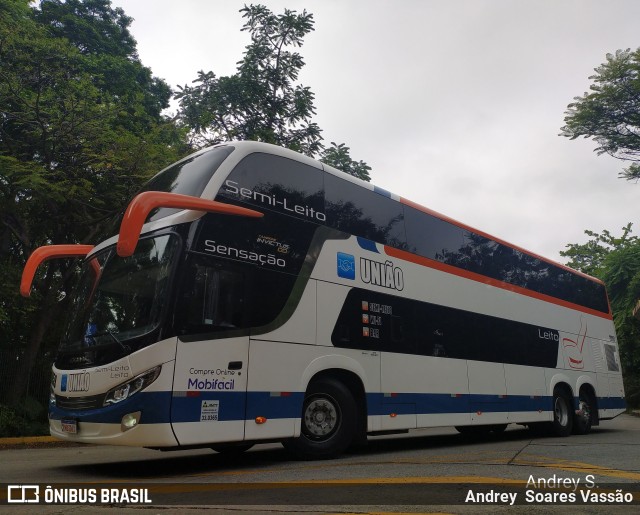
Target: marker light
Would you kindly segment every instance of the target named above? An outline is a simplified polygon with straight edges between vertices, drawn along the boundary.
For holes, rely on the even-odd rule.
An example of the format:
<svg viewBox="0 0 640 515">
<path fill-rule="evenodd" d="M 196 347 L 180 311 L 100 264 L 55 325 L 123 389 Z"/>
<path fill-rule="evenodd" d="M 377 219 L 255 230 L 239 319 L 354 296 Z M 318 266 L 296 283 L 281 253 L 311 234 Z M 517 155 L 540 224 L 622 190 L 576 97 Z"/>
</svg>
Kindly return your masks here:
<svg viewBox="0 0 640 515">
<path fill-rule="evenodd" d="M 255 419 L 255 423 L 259 425 L 263 424 L 267 422 L 267 418 L 262 416 L 257 416 Z"/>
<path fill-rule="evenodd" d="M 103 404 L 106 406 L 118 403 L 130 397 L 148 386 L 156 380 L 160 373 L 161 369 L 161 365 L 160 365 L 143 373 L 128 381 L 112 389 L 107 393 Z"/>
</svg>

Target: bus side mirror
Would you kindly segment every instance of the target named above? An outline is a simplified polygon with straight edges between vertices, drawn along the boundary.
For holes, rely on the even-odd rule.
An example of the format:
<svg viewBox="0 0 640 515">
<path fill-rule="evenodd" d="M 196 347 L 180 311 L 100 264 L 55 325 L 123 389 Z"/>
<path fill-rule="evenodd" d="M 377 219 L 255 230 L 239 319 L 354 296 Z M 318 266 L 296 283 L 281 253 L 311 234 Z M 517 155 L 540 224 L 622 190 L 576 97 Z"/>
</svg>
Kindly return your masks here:
<svg viewBox="0 0 640 515">
<path fill-rule="evenodd" d="M 36 249 L 29 257 L 23 271 L 20 288 L 20 292 L 23 297 L 29 297 L 34 276 L 39 265 L 46 260 L 55 259 L 86 256 L 94 247 L 91 245 L 82 245 L 73 244 L 69 245 L 57 245 L 43 246 Z"/>
<path fill-rule="evenodd" d="M 261 212 L 238 206 L 191 196 L 165 192 L 149 191 L 138 194 L 129 204 L 122 219 L 117 246 L 117 252 L 120 257 L 130 257 L 134 252 L 144 224 L 150 212 L 155 208 L 162 207 L 181 209 L 186 209 L 240 216 L 259 218 L 265 216 Z"/>
</svg>

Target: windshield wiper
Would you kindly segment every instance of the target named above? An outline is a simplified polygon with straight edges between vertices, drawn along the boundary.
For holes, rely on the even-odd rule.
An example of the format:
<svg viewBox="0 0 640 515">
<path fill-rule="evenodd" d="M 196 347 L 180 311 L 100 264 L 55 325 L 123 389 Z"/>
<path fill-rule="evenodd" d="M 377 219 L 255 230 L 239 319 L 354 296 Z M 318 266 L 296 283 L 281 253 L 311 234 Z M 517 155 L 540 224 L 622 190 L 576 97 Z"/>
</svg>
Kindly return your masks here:
<svg viewBox="0 0 640 515">
<path fill-rule="evenodd" d="M 114 342 L 118 344 L 125 353 L 129 353 L 130 351 L 131 350 L 129 346 L 125 345 L 122 341 L 118 339 L 114 333 L 110 330 L 106 330 L 105 333 L 109 335 L 113 340 Z"/>
<path fill-rule="evenodd" d="M 89 335 L 95 343 L 97 337 L 103 336 L 108 334 L 115 343 L 120 347 L 123 352 L 128 353 L 132 350 L 128 345 L 125 345 L 122 341 L 118 339 L 114 332 L 110 330 L 105 330 L 105 331 Z M 112 344 L 103 345 L 96 346 L 91 346 L 86 349 L 91 350 L 102 347 L 107 346 L 111 346 Z"/>
</svg>

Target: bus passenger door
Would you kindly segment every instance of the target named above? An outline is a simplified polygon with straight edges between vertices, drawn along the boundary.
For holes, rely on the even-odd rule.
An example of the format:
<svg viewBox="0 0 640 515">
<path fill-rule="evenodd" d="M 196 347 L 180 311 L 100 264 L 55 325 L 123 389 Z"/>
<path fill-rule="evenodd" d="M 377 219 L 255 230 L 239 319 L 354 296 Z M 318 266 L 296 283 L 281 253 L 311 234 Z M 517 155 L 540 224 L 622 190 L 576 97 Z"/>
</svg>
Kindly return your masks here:
<svg viewBox="0 0 640 515">
<path fill-rule="evenodd" d="M 195 254 L 187 264 L 180 286 L 176 308 L 176 328 L 178 339 L 171 411 L 171 420 L 176 437 L 181 445 L 239 441 L 244 440 L 249 344 L 246 308 L 246 290 L 248 283 L 245 269 L 241 266 Z"/>
<path fill-rule="evenodd" d="M 236 441 L 243 440 L 246 398 L 249 336 L 199 341 L 178 341 L 171 412 L 171 418 L 174 432 L 181 445 Z"/>
</svg>

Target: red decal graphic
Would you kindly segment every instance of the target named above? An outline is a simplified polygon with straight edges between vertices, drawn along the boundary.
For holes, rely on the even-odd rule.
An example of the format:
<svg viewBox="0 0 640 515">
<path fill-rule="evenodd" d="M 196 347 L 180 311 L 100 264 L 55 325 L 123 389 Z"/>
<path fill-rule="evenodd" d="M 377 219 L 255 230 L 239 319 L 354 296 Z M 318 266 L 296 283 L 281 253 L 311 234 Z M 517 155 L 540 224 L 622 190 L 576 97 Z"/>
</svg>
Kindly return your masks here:
<svg viewBox="0 0 640 515">
<path fill-rule="evenodd" d="M 584 369 L 583 355 L 582 353 L 584 344 L 587 336 L 587 326 L 585 322 L 584 327 L 584 332 L 583 329 L 582 317 L 581 319 L 581 327 L 577 339 L 573 340 L 569 338 L 562 338 L 563 346 L 569 362 L 569 366 L 574 369 Z"/>
</svg>

